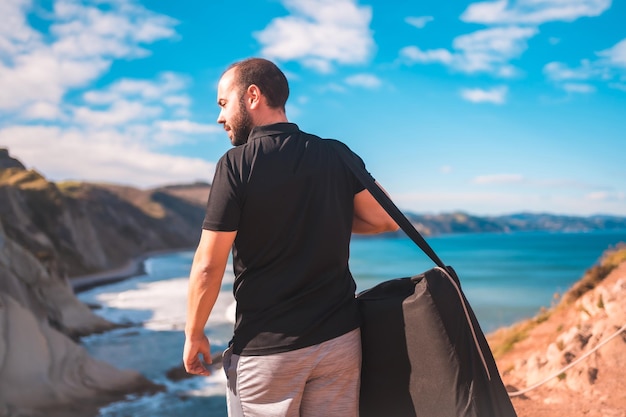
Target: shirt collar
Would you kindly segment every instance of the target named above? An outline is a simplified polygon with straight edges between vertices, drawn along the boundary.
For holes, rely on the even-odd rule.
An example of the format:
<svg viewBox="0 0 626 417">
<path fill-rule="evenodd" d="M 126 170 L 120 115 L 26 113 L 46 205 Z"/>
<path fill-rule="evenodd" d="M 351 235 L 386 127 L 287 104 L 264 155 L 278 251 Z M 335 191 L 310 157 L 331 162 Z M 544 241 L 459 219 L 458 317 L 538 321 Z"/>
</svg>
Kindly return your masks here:
<svg viewBox="0 0 626 417">
<path fill-rule="evenodd" d="M 276 135 L 294 133 L 300 130 L 297 125 L 293 123 L 285 122 L 271 124 L 269 125 L 257 126 L 252 129 L 249 135 L 249 142 L 258 138 L 272 135 Z"/>
</svg>

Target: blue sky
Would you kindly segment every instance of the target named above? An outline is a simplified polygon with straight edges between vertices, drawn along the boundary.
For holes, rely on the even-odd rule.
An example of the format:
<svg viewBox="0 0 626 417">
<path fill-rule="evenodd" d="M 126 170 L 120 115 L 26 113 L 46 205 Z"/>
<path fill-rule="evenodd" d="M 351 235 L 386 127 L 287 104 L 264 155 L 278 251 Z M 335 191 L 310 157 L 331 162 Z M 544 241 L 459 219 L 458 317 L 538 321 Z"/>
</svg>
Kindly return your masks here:
<svg viewBox="0 0 626 417">
<path fill-rule="evenodd" d="M 342 140 L 365 159 L 366 165 L 402 209 L 420 213 L 436 213 L 460 210 L 476 214 L 502 214 L 523 211 L 584 215 L 600 213 L 626 215 L 626 2 L 605 0 L 542 0 L 470 2 L 351 0 L 290 0 L 208 1 L 134 0 L 55 1 L 1 0 L 0 11 L 0 147 L 8 147 L 12 155 L 53 180 L 73 179 L 128 184 L 140 187 L 211 180 L 214 164 L 231 144 L 217 123 L 216 84 L 226 65 L 252 55 L 273 59 L 289 77 L 291 92 L 286 115 L 304 131 Z"/>
</svg>

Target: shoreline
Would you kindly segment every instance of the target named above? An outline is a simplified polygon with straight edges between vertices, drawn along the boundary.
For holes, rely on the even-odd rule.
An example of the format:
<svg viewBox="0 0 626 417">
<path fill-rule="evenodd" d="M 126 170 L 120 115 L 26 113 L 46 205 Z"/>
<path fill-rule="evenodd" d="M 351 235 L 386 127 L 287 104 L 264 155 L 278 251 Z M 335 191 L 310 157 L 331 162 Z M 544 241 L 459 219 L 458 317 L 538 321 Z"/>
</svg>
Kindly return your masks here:
<svg viewBox="0 0 626 417">
<path fill-rule="evenodd" d="M 146 274 L 145 265 L 145 261 L 151 257 L 165 255 L 182 252 L 193 251 L 195 248 L 180 248 L 176 249 L 169 249 L 150 251 L 131 259 L 127 260 L 123 265 L 110 269 L 83 275 L 76 276 L 68 278 L 69 283 L 73 290 L 76 294 L 93 288 L 118 282 L 137 276 Z"/>
</svg>

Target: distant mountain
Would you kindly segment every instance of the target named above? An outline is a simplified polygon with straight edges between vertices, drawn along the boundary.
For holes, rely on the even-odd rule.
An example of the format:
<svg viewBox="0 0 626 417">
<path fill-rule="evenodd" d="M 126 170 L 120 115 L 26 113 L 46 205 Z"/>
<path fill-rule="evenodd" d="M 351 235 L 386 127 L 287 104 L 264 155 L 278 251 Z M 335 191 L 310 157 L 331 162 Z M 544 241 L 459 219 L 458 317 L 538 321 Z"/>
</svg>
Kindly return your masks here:
<svg viewBox="0 0 626 417">
<path fill-rule="evenodd" d="M 602 215 L 586 216 L 573 216 L 542 213 L 520 213 L 497 216 L 477 216 L 461 212 L 434 214 L 418 214 L 409 212 L 404 214 L 423 235 L 434 235 L 454 233 L 512 232 L 517 231 L 556 231 L 560 232 L 626 229 L 626 217 Z"/>
<path fill-rule="evenodd" d="M 543 213 L 539 214 L 525 213 L 521 213 L 504 216 L 496 218 L 512 230 L 544 230 L 567 231 L 579 231 L 609 229 L 626 229 L 626 217 L 611 216 L 605 215 L 596 215 L 584 217 L 559 215 Z"/>
</svg>

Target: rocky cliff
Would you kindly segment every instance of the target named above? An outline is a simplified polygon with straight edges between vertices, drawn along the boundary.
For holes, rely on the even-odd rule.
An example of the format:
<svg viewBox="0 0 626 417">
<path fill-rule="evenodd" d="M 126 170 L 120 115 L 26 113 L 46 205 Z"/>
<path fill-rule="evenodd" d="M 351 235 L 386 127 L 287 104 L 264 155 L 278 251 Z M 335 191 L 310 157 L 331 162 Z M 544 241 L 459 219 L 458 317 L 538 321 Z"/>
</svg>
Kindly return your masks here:
<svg viewBox="0 0 626 417">
<path fill-rule="evenodd" d="M 93 416 L 98 405 L 123 397 L 126 393 L 152 391 L 160 389 L 136 372 L 116 369 L 109 365 L 91 358 L 83 348 L 68 336 L 110 329 L 114 325 L 97 316 L 76 299 L 68 282 L 38 260 L 25 248 L 7 236 L 0 224 L 0 416 L 20 417 L 25 416 Z"/>
<path fill-rule="evenodd" d="M 621 246 L 605 253 L 599 263 L 588 270 L 583 278 L 568 291 L 554 307 L 541 312 L 534 318 L 500 330 L 489 336 L 489 341 L 494 351 L 503 380 L 510 390 L 521 394 L 512 398 L 519 417 L 551 417 L 556 416 L 583 417 L 626 417 L 626 381 L 623 376 L 626 365 L 626 252 L 626 246 Z"/>
<path fill-rule="evenodd" d="M 209 189 L 207 184 L 146 190 L 120 186 L 76 183 L 54 183 L 10 157 L 7 151 L 0 149 L 0 416 L 93 416 L 98 405 L 119 398 L 131 392 L 154 391 L 160 389 L 136 372 L 118 369 L 90 357 L 76 341 L 79 336 L 110 329 L 116 325 L 93 314 L 87 306 L 77 300 L 68 277 L 118 267 L 134 257 L 151 251 L 190 248 L 198 242 L 204 206 Z"/>
<path fill-rule="evenodd" d="M 180 197 L 181 190 L 164 188 L 143 190 L 115 185 L 81 183 L 75 182 L 56 183 L 48 181 L 37 172 L 18 167 L 0 169 L 0 217 L 7 235 L 20 243 L 44 263 L 54 260 L 63 275 L 74 276 L 119 266 L 129 259 L 151 251 L 180 248 L 191 248 L 197 243 L 205 206 L 190 198 Z M 188 188 L 197 201 L 199 195 L 208 196 L 209 185 L 195 185 Z"/>
</svg>

